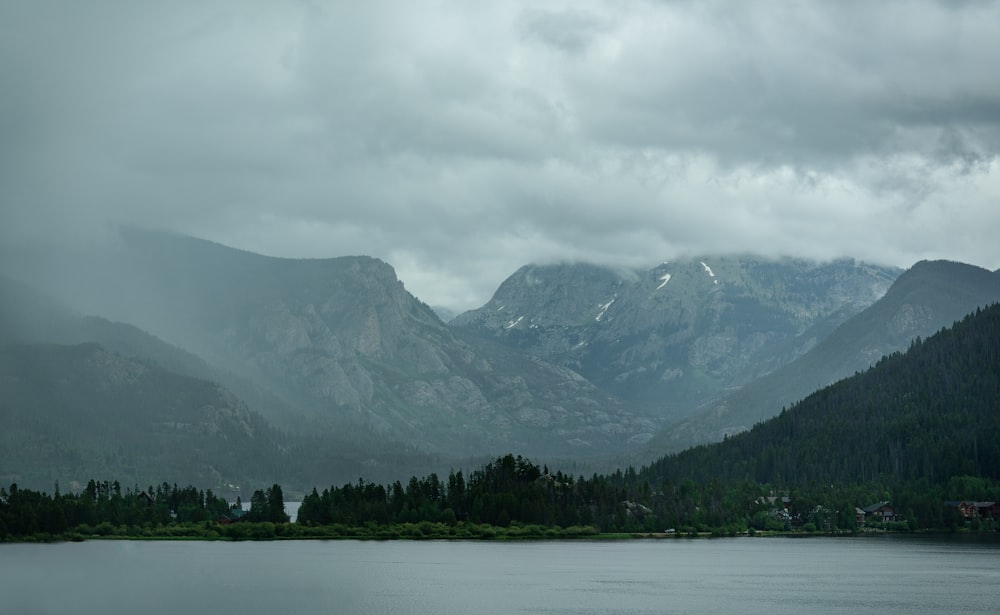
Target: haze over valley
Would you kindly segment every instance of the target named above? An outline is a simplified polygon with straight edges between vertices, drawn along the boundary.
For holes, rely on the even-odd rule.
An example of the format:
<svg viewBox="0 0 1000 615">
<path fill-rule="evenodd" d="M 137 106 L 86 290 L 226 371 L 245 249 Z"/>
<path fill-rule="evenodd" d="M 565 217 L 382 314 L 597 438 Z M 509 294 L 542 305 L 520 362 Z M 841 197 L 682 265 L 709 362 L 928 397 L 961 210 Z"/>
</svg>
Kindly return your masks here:
<svg viewBox="0 0 1000 615">
<path fill-rule="evenodd" d="M 907 271 L 848 260 L 826 262 L 741 256 L 703 257 L 664 262 L 647 269 L 610 268 L 592 264 L 528 265 L 511 274 L 486 304 L 444 323 L 432 309 L 408 292 L 389 264 L 369 257 L 289 259 L 262 256 L 194 238 L 156 231 L 125 228 L 116 240 L 67 257 L 54 250 L 41 266 L 8 269 L 3 280 L 5 445 L 2 476 L 24 484 L 81 484 L 88 476 L 115 475 L 146 485 L 164 472 L 217 489 L 274 480 L 302 490 L 318 482 L 405 478 L 420 469 L 442 472 L 511 452 L 585 471 L 646 460 L 743 431 L 817 389 L 850 375 L 1000 298 L 1000 273 L 949 261 L 920 262 Z"/>
</svg>

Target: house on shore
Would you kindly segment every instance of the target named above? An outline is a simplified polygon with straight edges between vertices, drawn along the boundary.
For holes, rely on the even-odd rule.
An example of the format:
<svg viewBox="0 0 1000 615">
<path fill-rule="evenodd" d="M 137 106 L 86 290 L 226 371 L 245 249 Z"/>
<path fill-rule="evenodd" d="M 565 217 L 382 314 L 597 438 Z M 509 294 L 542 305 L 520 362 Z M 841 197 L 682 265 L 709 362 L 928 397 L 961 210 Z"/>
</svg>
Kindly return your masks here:
<svg viewBox="0 0 1000 615">
<path fill-rule="evenodd" d="M 990 520 L 1000 518 L 1000 509 L 994 501 L 976 501 L 964 500 L 962 501 L 945 501 L 944 506 L 957 508 L 959 512 L 965 520 L 970 521 L 977 518 L 983 520 Z"/>
<path fill-rule="evenodd" d="M 155 494 L 151 491 L 147 493 L 144 489 L 138 495 L 138 499 L 144 503 L 147 508 L 155 506 L 156 502 L 156 498 Z"/>
<path fill-rule="evenodd" d="M 239 507 L 234 506 L 228 513 L 220 516 L 217 522 L 221 525 L 229 525 L 244 520 L 247 513 L 246 511 Z"/>
<path fill-rule="evenodd" d="M 869 523 L 876 523 L 891 522 L 897 520 L 895 511 L 888 501 L 883 501 L 872 504 L 860 510 L 864 515 L 864 523 L 858 526 L 866 525 Z"/>
<path fill-rule="evenodd" d="M 856 527 L 864 527 L 865 525 L 866 515 L 864 509 L 857 507 L 854 508 Z"/>
</svg>

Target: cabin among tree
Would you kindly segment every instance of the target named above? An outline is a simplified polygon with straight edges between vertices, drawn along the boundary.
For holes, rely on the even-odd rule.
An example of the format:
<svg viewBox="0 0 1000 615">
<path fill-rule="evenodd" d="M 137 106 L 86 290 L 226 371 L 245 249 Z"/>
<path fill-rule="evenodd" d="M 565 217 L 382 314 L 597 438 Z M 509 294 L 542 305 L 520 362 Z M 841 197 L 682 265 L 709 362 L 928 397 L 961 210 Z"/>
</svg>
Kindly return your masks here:
<svg viewBox="0 0 1000 615">
<path fill-rule="evenodd" d="M 755 503 L 769 507 L 769 514 L 787 529 L 791 527 L 794 520 L 790 512 L 791 500 L 790 496 L 778 496 L 773 493 L 769 496 L 762 496 L 758 498 Z"/>
<path fill-rule="evenodd" d="M 872 523 L 892 522 L 896 520 L 894 508 L 886 501 L 872 504 L 862 509 L 865 524 Z"/>
<path fill-rule="evenodd" d="M 866 515 L 864 509 L 857 507 L 856 506 L 854 510 L 855 514 L 855 521 L 857 527 L 864 527 L 865 523 Z"/>
<path fill-rule="evenodd" d="M 995 502 L 989 501 L 972 501 L 964 500 L 962 501 L 948 501 L 944 502 L 945 506 L 955 507 L 966 521 L 970 521 L 977 518 L 979 519 L 988 520 L 1000 518 L 1000 509 Z"/>
<path fill-rule="evenodd" d="M 217 522 L 221 525 L 229 525 L 244 520 L 247 512 L 240 507 L 234 506 L 227 513 L 220 516 Z"/>
<path fill-rule="evenodd" d="M 155 493 L 151 492 L 141 491 L 138 496 L 138 498 L 148 509 L 154 506 L 156 502 L 156 498 Z"/>
</svg>

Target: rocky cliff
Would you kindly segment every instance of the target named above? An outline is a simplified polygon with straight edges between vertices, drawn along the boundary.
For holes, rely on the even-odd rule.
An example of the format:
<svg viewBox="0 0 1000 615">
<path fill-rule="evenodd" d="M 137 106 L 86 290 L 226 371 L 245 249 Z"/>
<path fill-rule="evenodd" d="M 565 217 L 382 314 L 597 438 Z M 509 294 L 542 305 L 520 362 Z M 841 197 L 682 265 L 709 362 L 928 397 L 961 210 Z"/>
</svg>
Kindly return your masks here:
<svg viewBox="0 0 1000 615">
<path fill-rule="evenodd" d="M 681 417 L 731 387 L 739 386 L 800 356 L 838 324 L 879 299 L 897 276 L 898 270 L 849 261 L 818 263 L 788 259 L 772 261 L 749 257 L 705 258 L 666 263 L 643 271 L 624 271 L 583 264 L 524 267 L 504 282 L 487 305 L 459 316 L 450 323 L 454 328 L 487 338 L 577 371 L 592 382 L 658 416 Z"/>
<path fill-rule="evenodd" d="M 277 408 L 262 406 L 254 409 L 287 428 L 296 429 L 285 418 L 289 406 L 308 418 L 298 426 L 311 430 L 374 433 L 386 443 L 399 442 L 430 452 L 467 456 L 516 451 L 537 456 L 603 454 L 649 438 L 661 424 L 637 413 L 569 368 L 495 344 L 481 343 L 447 327 L 430 308 L 408 293 L 389 265 L 374 258 L 289 259 L 269 258 L 186 237 L 130 230 L 119 245 L 91 259 L 79 259 L 70 281 L 53 290 L 77 301 L 82 311 L 130 322 L 264 388 L 282 402 Z"/>
</svg>

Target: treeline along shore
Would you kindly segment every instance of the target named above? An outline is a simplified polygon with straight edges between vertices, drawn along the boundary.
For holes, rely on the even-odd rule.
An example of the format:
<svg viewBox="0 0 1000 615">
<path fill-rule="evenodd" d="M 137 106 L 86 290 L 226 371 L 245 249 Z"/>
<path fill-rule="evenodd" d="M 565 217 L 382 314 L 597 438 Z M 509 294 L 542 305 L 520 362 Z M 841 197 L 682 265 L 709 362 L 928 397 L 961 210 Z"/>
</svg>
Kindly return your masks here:
<svg viewBox="0 0 1000 615">
<path fill-rule="evenodd" d="M 848 534 L 887 531 L 996 531 L 1000 525 L 989 506 L 1000 497 L 1000 486 L 987 479 L 967 476 L 953 477 L 945 486 L 869 484 L 846 487 L 812 485 L 784 490 L 750 482 L 698 484 L 691 480 L 653 485 L 631 468 L 606 476 L 574 477 L 540 467 L 523 458 L 507 454 L 466 475 L 453 470 L 444 481 L 434 474 L 384 486 L 363 481 L 311 492 L 303 497 L 296 522 L 291 522 L 284 509 L 284 495 L 280 484 L 253 492 L 247 511 L 241 501 L 229 502 L 210 491 L 164 483 L 156 487 L 123 489 L 117 482 L 90 482 L 78 493 L 45 493 L 11 486 L 0 490 L 0 541 L 52 541 L 97 538 L 251 540 L 326 538 L 563 538 L 607 535 L 730 536 L 783 532 Z"/>
</svg>

